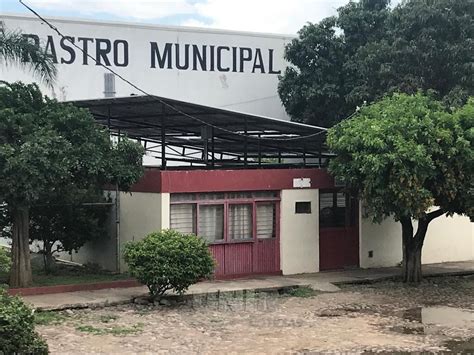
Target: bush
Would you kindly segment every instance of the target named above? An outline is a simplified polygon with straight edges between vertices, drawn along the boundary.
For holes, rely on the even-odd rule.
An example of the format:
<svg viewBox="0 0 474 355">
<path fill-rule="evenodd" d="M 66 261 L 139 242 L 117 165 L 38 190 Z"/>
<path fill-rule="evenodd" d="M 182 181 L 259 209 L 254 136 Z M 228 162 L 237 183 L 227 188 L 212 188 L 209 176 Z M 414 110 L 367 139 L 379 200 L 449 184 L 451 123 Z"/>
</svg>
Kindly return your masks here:
<svg viewBox="0 0 474 355">
<path fill-rule="evenodd" d="M 0 246 L 0 273 L 8 273 L 10 269 L 11 263 L 11 259 L 9 254 L 6 249 Z"/>
<path fill-rule="evenodd" d="M 179 294 L 185 293 L 189 286 L 204 278 L 208 278 L 212 275 L 215 264 L 205 241 L 197 236 L 183 234 L 173 230 L 165 230 L 150 234 L 140 241 L 126 243 L 124 250 L 124 258 L 129 267 L 130 274 L 138 279 L 138 281 L 147 286 L 152 298 L 160 297 L 168 290 L 173 290 Z"/>
<path fill-rule="evenodd" d="M 0 354 L 12 354 L 16 353 L 33 354 L 48 354 L 48 348 L 47 343 L 34 331 L 34 316 L 33 312 L 20 298 L 10 296 L 4 291 L 0 290 Z"/>
</svg>

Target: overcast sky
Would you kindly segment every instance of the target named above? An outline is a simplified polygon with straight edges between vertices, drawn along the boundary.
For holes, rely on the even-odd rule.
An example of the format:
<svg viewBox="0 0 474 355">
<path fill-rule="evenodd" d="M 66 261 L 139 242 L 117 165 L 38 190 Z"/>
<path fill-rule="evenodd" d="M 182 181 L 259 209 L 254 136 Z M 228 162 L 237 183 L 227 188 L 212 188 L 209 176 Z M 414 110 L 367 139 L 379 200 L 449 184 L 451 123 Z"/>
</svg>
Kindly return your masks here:
<svg viewBox="0 0 474 355">
<path fill-rule="evenodd" d="M 246 31 L 250 31 L 294 34 L 307 22 L 317 22 L 325 17 L 335 14 L 337 8 L 347 3 L 350 0 L 23 0 L 42 15 L 51 16 L 60 16 L 150 23 L 166 25 L 205 27 Z M 0 12 L 17 13 L 27 13 L 26 9 L 16 0 L 0 0 Z"/>
</svg>

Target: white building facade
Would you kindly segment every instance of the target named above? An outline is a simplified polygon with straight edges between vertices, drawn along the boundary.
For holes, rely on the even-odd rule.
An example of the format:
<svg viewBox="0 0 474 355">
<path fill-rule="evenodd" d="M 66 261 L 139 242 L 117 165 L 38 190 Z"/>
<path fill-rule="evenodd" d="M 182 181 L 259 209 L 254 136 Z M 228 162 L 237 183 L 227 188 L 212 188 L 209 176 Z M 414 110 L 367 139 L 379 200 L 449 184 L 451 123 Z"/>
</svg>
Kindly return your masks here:
<svg viewBox="0 0 474 355">
<path fill-rule="evenodd" d="M 172 176 L 182 182 L 165 186 L 161 181 L 171 173 L 162 171 L 151 188 L 140 189 L 140 182 L 131 194 L 120 193 L 118 223 L 111 223 L 111 234 L 108 239 L 94 245 L 86 245 L 80 253 L 71 256 L 73 261 L 99 263 L 105 268 L 123 271 L 126 267 L 121 258 L 122 245 L 127 241 L 139 239 L 156 230 L 173 227 L 189 232 L 206 231 L 214 255 L 223 268 L 218 275 L 229 277 L 260 273 L 296 274 L 351 267 L 380 267 L 397 265 L 402 257 L 400 224 L 388 219 L 378 226 L 363 218 L 359 206 L 342 195 L 327 174 L 319 169 L 294 169 L 290 171 L 267 171 L 245 186 L 239 183 L 243 170 L 232 172 L 178 172 Z M 61 101 L 143 94 L 97 64 L 103 64 L 148 93 L 198 104 L 280 119 L 288 119 L 277 93 L 278 75 L 285 70 L 284 49 L 293 36 L 234 32 L 217 30 L 87 21 L 50 18 L 51 23 L 74 43 L 93 57 L 89 57 L 36 18 L 16 15 L 0 15 L 4 28 L 10 30 L 21 30 L 32 42 L 45 44 L 57 63 L 59 77 L 53 89 L 42 87 L 45 92 Z M 439 217 L 430 225 L 423 252 L 423 263 L 474 260 L 474 227 L 467 217 Z M 35 82 L 30 74 L 11 66 L 0 66 L 0 79 L 9 81 Z M 213 204 L 213 230 L 203 226 L 194 212 Z M 248 235 L 238 235 L 231 227 L 233 205 L 240 205 L 240 230 L 248 230 Z M 308 186 L 294 186 L 294 178 L 310 181 Z M 194 182 L 206 180 L 207 190 L 200 190 Z M 185 214 L 186 224 L 178 224 L 177 212 Z M 217 189 L 208 181 L 229 181 Z M 193 174 L 197 177 L 187 185 L 183 181 Z M 188 194 L 189 201 L 183 201 L 183 194 Z M 210 193 L 220 194 L 209 198 Z"/>
<path fill-rule="evenodd" d="M 283 56 L 285 45 L 292 40 L 291 36 L 179 27 L 172 27 L 53 18 L 47 19 L 75 44 L 88 53 L 92 58 L 87 56 L 67 40 L 63 39 L 44 23 L 34 17 L 11 15 L 0 15 L 4 28 L 11 31 L 20 30 L 34 43 L 42 43 L 53 56 L 58 68 L 58 79 L 53 91 L 43 86 L 45 92 L 61 101 L 100 98 L 110 95 L 121 97 L 142 93 L 116 77 L 114 87 L 106 87 L 104 75 L 109 72 L 97 63 L 105 65 L 150 94 L 216 107 L 282 119 L 288 119 L 277 93 L 278 76 L 286 66 Z M 30 74 L 12 66 L 0 66 L 0 76 L 2 80 L 31 82 L 33 79 Z"/>
</svg>

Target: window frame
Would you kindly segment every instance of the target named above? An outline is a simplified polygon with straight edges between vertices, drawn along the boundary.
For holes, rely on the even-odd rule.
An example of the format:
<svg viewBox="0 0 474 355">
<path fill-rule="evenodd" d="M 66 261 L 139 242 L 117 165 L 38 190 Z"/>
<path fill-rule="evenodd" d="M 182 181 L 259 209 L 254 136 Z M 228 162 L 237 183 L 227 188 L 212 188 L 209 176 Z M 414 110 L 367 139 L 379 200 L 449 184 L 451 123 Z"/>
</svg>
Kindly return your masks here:
<svg viewBox="0 0 474 355">
<path fill-rule="evenodd" d="M 269 201 L 255 201 L 254 205 L 255 217 L 254 226 L 253 224 L 254 230 L 255 241 L 264 240 L 274 240 L 278 238 L 279 236 L 279 222 L 280 206 L 279 202 Z M 273 235 L 270 237 L 260 237 L 258 236 L 257 225 L 258 221 L 257 208 L 260 203 L 260 205 L 264 205 L 266 204 L 274 206 L 274 214 L 273 219 L 274 217 L 273 226 Z"/>
<path fill-rule="evenodd" d="M 255 212 L 256 212 L 255 207 L 255 202 L 246 202 L 230 200 L 229 201 L 227 205 L 227 212 L 225 216 L 225 218 L 227 222 L 227 229 L 226 231 L 227 243 L 246 243 L 255 241 L 256 237 L 255 232 L 256 219 Z M 230 235 L 229 222 L 229 218 L 230 214 L 229 211 L 229 207 L 233 205 L 248 205 L 252 206 L 251 212 L 252 214 L 252 219 L 251 238 L 241 239 L 232 239 Z"/>
<path fill-rule="evenodd" d="M 358 227 L 359 225 L 358 214 L 359 208 L 356 201 L 353 206 L 353 200 L 357 200 L 354 196 L 352 191 L 348 191 L 343 188 L 331 188 L 327 189 L 323 189 L 319 190 L 318 205 L 318 212 L 319 228 L 328 230 L 343 229 Z M 321 194 L 331 194 L 332 196 L 333 204 L 331 208 L 337 207 L 338 198 L 337 194 L 344 193 L 345 203 L 344 222 L 342 226 L 321 226 Z M 352 215 L 354 212 L 356 215 Z"/>
<path fill-rule="evenodd" d="M 196 217 L 195 215 L 196 221 L 196 235 L 199 235 L 199 227 L 200 207 L 203 206 L 223 206 L 223 238 L 218 240 L 215 240 L 211 242 L 206 239 L 206 241 L 210 244 L 220 244 L 225 243 L 226 238 L 227 218 L 226 219 L 227 211 L 227 207 L 225 204 L 219 203 L 212 203 L 213 200 L 209 200 L 209 202 L 201 203 L 196 203 Z"/>
<path fill-rule="evenodd" d="M 275 196 L 273 197 L 265 197 L 257 196 L 253 197 L 233 198 L 228 196 L 240 192 L 224 192 L 224 198 L 218 199 L 199 199 L 199 193 L 193 193 L 193 199 L 174 201 L 170 201 L 170 205 L 190 204 L 194 204 L 196 208 L 195 224 L 196 228 L 196 235 L 199 235 L 199 223 L 200 205 L 224 205 L 224 238 L 221 240 L 217 240 L 209 243 L 209 245 L 247 243 L 253 243 L 264 240 L 274 240 L 279 238 L 279 219 L 281 195 L 279 191 L 245 191 L 249 193 L 268 192 L 273 192 Z M 244 204 L 252 205 L 252 238 L 235 240 L 231 239 L 229 231 L 229 205 Z M 271 203 L 275 204 L 275 216 L 274 227 L 275 229 L 274 236 L 270 238 L 257 238 L 257 222 L 256 209 L 258 203 Z"/>
</svg>

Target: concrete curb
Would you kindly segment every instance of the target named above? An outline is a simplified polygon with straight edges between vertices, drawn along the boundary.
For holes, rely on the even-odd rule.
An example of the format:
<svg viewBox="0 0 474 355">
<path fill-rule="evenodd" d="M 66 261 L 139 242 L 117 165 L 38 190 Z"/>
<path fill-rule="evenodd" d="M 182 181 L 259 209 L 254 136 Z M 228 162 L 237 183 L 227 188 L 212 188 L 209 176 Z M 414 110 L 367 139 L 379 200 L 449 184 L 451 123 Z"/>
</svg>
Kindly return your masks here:
<svg viewBox="0 0 474 355">
<path fill-rule="evenodd" d="M 185 294 L 181 296 L 177 295 L 167 295 L 161 298 L 163 299 L 175 301 L 178 299 L 181 301 L 185 301 L 194 298 L 212 298 L 220 296 L 226 296 L 249 292 L 249 293 L 282 292 L 301 287 L 311 287 L 310 283 L 306 285 L 302 284 L 296 284 L 289 286 L 277 286 L 249 289 L 236 290 L 220 291 L 220 290 L 208 292 Z M 135 303 L 135 299 L 145 298 L 149 295 L 146 293 L 133 296 L 126 299 L 115 301 L 109 301 L 85 303 L 69 304 L 63 304 L 56 307 L 34 307 L 35 311 L 39 312 L 58 311 L 63 311 L 69 309 L 87 309 L 85 308 L 95 309 L 115 306 Z M 151 301 L 149 305 L 152 305 Z"/>
<path fill-rule="evenodd" d="M 383 281 L 400 279 L 400 275 L 375 273 L 373 277 L 362 275 L 358 276 L 352 275 L 343 276 L 334 274 L 333 281 L 329 279 L 327 273 L 323 278 L 319 280 L 310 275 L 306 278 L 300 277 L 288 277 L 284 278 L 280 281 L 269 281 L 274 284 L 261 287 L 257 284 L 249 284 L 239 288 L 234 285 L 223 284 L 222 287 L 227 289 L 221 290 L 219 285 L 212 285 L 207 291 L 205 286 L 199 290 L 180 296 L 172 294 L 164 297 L 163 299 L 171 300 L 171 303 L 176 303 L 178 296 L 182 300 L 214 298 L 221 296 L 235 295 L 245 293 L 283 292 L 288 290 L 297 288 L 308 287 L 320 293 L 340 292 L 338 285 L 365 284 L 370 284 Z M 84 296 L 75 303 L 73 298 L 70 298 L 68 302 L 55 305 L 39 305 L 35 306 L 34 300 L 30 299 L 30 304 L 38 311 L 60 311 L 70 309 L 80 309 L 89 308 L 93 309 L 134 303 L 136 299 L 144 299 L 143 303 L 148 303 L 144 300 L 147 295 L 146 289 L 143 287 L 135 290 L 131 289 L 125 294 L 110 292 L 106 292 L 99 295 L 90 295 Z M 470 267 L 463 270 L 458 269 L 451 271 L 448 269 L 442 270 L 438 268 L 424 273 L 424 277 L 429 278 L 448 276 L 467 276 L 474 275 L 474 270 Z M 28 302 L 28 296 L 25 300 Z"/>
<path fill-rule="evenodd" d="M 353 280 L 337 281 L 331 283 L 335 285 L 368 284 L 372 284 L 378 282 L 390 280 L 396 280 L 401 278 L 401 276 L 384 276 L 377 278 L 362 278 Z M 434 272 L 430 273 L 423 274 L 423 278 L 445 277 L 446 276 L 467 276 L 474 275 L 474 270 L 467 270 L 465 271 L 457 271 L 441 273 Z"/>
<path fill-rule="evenodd" d="M 7 292 L 11 295 L 28 296 L 52 294 L 71 292 L 101 290 L 105 289 L 124 288 L 135 287 L 140 286 L 139 282 L 134 279 L 127 279 L 125 280 L 119 280 L 99 282 L 76 284 L 64 285 L 42 286 L 31 287 L 21 288 L 10 288 Z"/>
</svg>

